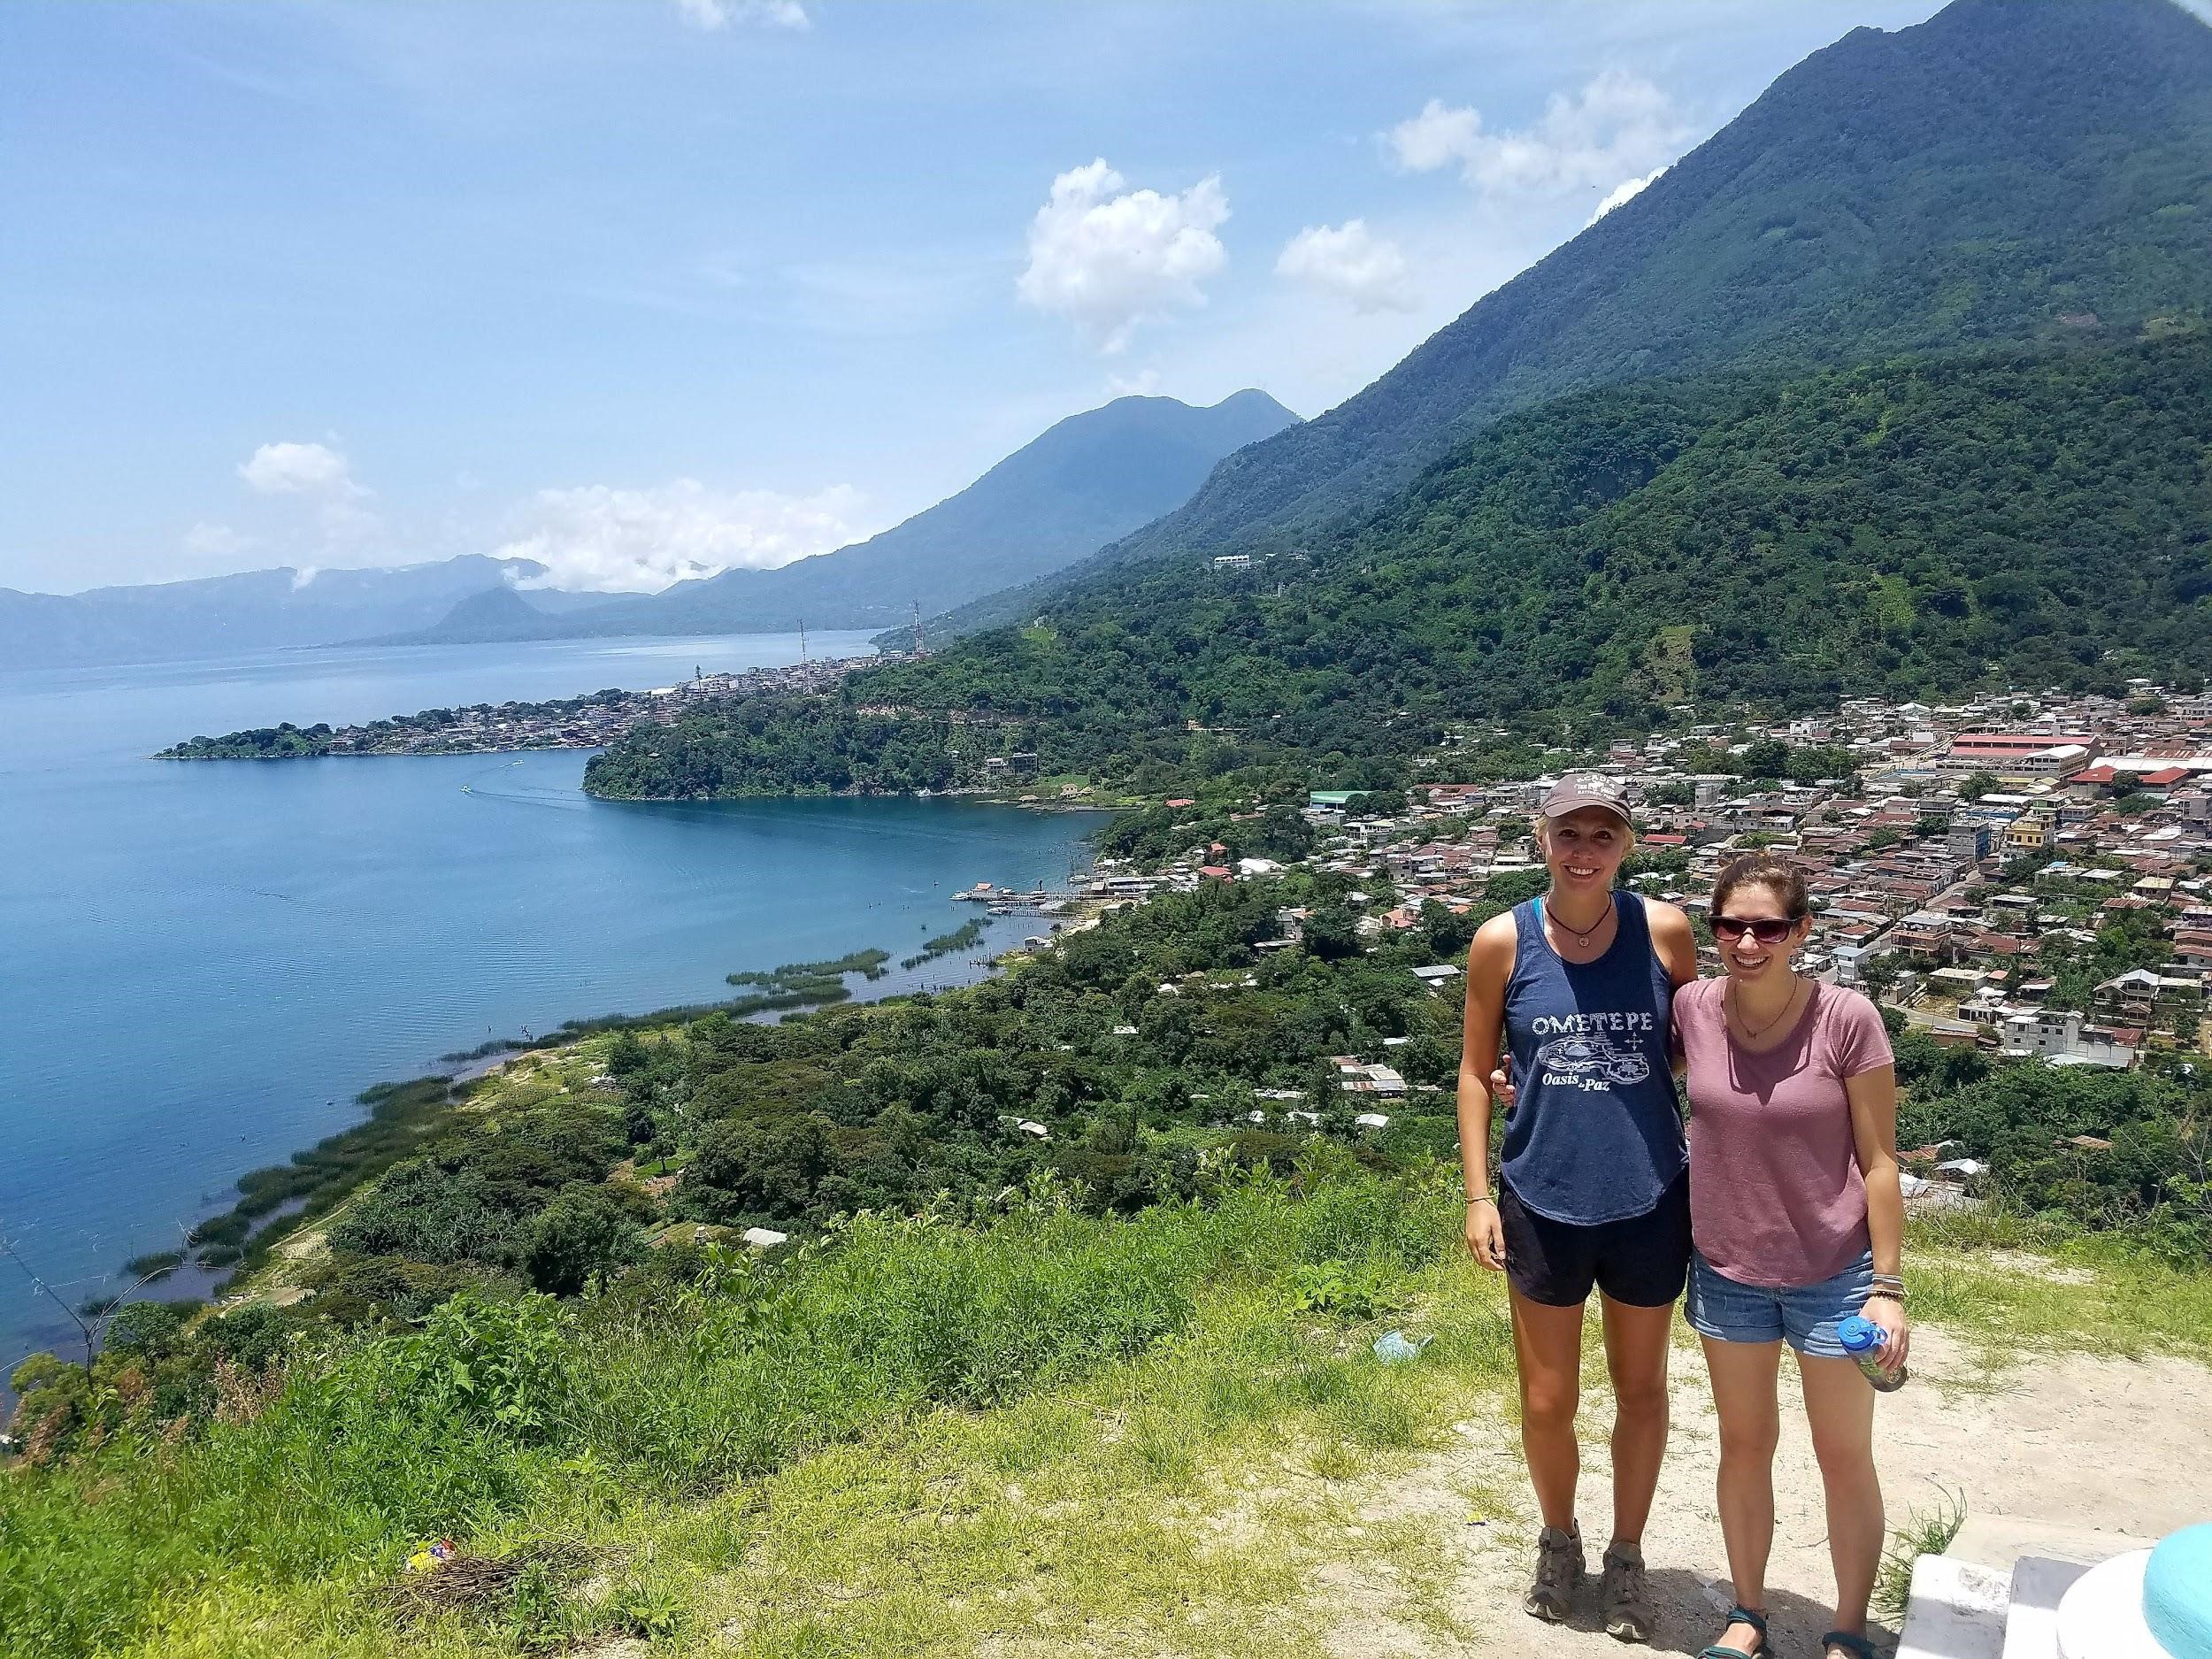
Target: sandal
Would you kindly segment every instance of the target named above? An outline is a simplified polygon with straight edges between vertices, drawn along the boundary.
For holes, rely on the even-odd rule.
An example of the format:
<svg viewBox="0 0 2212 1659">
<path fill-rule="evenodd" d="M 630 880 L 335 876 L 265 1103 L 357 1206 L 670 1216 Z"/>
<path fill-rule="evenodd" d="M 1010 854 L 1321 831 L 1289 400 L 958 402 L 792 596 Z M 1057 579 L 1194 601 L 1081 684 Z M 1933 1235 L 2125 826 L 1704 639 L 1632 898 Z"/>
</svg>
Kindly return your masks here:
<svg viewBox="0 0 2212 1659">
<path fill-rule="evenodd" d="M 1772 1659 L 1773 1650 L 1768 1640 L 1768 1618 L 1765 1614 L 1739 1605 L 1729 1608 L 1726 1617 L 1728 1624 L 1745 1624 L 1752 1626 L 1756 1633 L 1756 1642 L 1750 1651 L 1715 1644 L 1703 1649 L 1697 1659 Z M 1867 1655 L 1860 1655 L 1860 1659 L 1873 1659 L 1870 1650 Z"/>
<path fill-rule="evenodd" d="M 1876 1647 L 1864 1634 L 1839 1631 L 1831 1631 L 1823 1635 L 1820 1640 L 1824 1656 L 1830 1648 L 1841 1647 L 1855 1659 L 1878 1659 Z"/>
</svg>

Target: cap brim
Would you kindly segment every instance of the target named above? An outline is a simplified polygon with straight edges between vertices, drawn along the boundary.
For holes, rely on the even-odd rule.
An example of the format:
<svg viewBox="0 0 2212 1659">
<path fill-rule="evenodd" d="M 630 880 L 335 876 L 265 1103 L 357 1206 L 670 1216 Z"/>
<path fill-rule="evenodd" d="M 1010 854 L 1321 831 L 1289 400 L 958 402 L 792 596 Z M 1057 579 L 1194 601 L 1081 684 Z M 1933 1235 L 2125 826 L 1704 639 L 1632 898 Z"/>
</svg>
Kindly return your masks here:
<svg viewBox="0 0 2212 1659">
<path fill-rule="evenodd" d="M 1625 809 L 1610 802 L 1587 798 L 1575 798 L 1557 803 L 1547 803 L 1540 814 L 1548 820 L 1563 818 L 1581 810 L 1596 810 L 1613 817 L 1624 826 L 1632 826 L 1632 821 Z"/>
</svg>

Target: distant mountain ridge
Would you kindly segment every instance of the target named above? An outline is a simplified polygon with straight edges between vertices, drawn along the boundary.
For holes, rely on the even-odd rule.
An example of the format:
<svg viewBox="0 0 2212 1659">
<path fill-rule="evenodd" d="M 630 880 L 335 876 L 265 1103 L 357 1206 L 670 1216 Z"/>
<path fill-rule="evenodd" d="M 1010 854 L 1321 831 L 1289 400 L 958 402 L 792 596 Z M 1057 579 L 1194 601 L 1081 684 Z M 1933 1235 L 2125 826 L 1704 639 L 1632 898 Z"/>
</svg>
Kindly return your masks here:
<svg viewBox="0 0 2212 1659">
<path fill-rule="evenodd" d="M 1504 719 L 1550 738 L 1563 715 L 1646 730 L 1685 697 L 1803 710 L 1846 695 L 1928 695 L 2010 681 L 2123 693 L 2130 676 L 2199 683 L 2212 663 L 2212 29 L 2168 0 L 1957 0 L 1929 23 L 1889 35 L 1861 29 L 1784 74 L 1753 106 L 1640 195 L 1475 306 L 1355 399 L 1228 459 L 1187 506 L 1056 577 L 954 613 L 977 630 L 934 654 L 856 675 L 847 701 L 696 710 L 672 732 L 613 745 L 587 771 L 588 789 L 634 797 L 969 787 L 990 755 L 1034 754 L 1037 769 L 1149 792 L 1263 764 L 1394 787 L 1456 721 Z"/>
<path fill-rule="evenodd" d="M 1286 548 L 1340 514 L 1374 506 L 1500 416 L 1590 386 L 1727 367 L 1786 369 L 2144 325 L 2159 317 L 2201 317 L 2212 303 L 2212 30 L 2170 0 L 1956 0 L 1925 24 L 1892 33 L 1862 27 L 1786 71 L 1748 108 L 1630 201 L 1478 303 L 1370 387 L 1334 409 L 1231 457 L 1175 512 L 1035 586 L 985 599 L 941 619 L 937 630 L 964 632 L 1027 619 L 1092 571 L 1128 560 L 1201 549 Z"/>
<path fill-rule="evenodd" d="M 1780 377 L 1729 373 L 1592 388 L 1500 420 L 1374 513 L 1340 522 L 1297 553 L 1257 554 L 1248 565 L 1176 557 L 1111 566 L 1066 595 L 1040 626 L 983 634 L 853 676 L 843 696 L 698 704 L 671 726 L 632 731 L 589 764 L 588 791 L 640 799 L 990 787 L 989 757 L 1026 751 L 1035 772 L 1167 795 L 1238 768 L 1289 768 L 1312 787 L 1403 787 L 1456 723 L 1502 721 L 1528 733 L 1654 729 L 1684 700 L 1799 712 L 1863 694 L 1898 701 L 2009 683 L 2126 695 L 2131 677 L 2193 687 L 2212 672 L 2212 328 L 2124 345 L 1947 354 Z"/>
<path fill-rule="evenodd" d="M 555 618 L 513 588 L 503 584 L 465 596 L 432 627 L 348 642 L 366 647 L 450 642 L 492 642 L 543 638 L 545 629 L 555 625 Z M 584 608 L 587 611 L 602 608 L 594 604 Z"/>
<path fill-rule="evenodd" d="M 448 613 L 458 600 L 545 575 L 547 567 L 534 561 L 466 555 L 440 562 L 380 569 L 300 571 L 287 567 L 168 583 L 106 588 L 69 595 L 26 593 L 0 588 L 0 665 L 34 667 L 193 658 L 326 643 L 363 635 L 419 629 Z"/>
<path fill-rule="evenodd" d="M 1057 423 L 956 495 L 867 541 L 771 570 L 734 569 L 649 596 L 626 597 L 534 623 L 511 603 L 488 608 L 472 602 L 437 624 L 395 643 L 450 643 L 480 640 L 791 631 L 801 620 L 816 628 L 883 627 L 909 620 L 917 603 L 926 617 L 1048 573 L 1179 506 L 1224 457 L 1294 424 L 1298 417 L 1263 392 L 1248 388 L 1204 408 L 1159 396 L 1126 396 Z"/>
<path fill-rule="evenodd" d="M 104 588 L 66 595 L 0 590 L 0 665 L 34 667 L 202 657 L 294 647 L 495 642 L 537 639 L 760 632 L 880 626 L 909 618 L 917 602 L 926 616 L 1054 570 L 1167 511 L 1189 495 L 1222 457 L 1295 422 L 1297 417 L 1262 392 L 1247 389 L 1203 409 L 1164 397 L 1125 397 L 1060 421 L 956 495 L 866 541 L 771 571 L 733 570 L 648 596 L 594 595 L 532 586 L 550 573 L 536 560 L 473 556 L 388 569 L 302 571 L 288 567 L 175 582 Z"/>
</svg>

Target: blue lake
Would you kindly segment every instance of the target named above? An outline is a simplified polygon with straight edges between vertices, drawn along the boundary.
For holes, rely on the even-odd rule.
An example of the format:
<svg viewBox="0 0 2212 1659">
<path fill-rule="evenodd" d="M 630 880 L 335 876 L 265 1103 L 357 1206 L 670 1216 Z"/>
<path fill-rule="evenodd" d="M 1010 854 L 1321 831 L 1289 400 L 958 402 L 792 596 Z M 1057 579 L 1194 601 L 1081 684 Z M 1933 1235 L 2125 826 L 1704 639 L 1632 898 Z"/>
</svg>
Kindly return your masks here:
<svg viewBox="0 0 2212 1659">
<path fill-rule="evenodd" d="M 879 945 L 900 956 L 976 912 L 950 895 L 976 882 L 1058 887 L 1089 860 L 1083 841 L 1098 819 L 951 801 L 783 801 L 703 805 L 599 803 L 580 794 L 583 753 L 241 763 L 155 763 L 143 757 L 174 739 L 292 720 L 349 722 L 429 707 L 663 685 L 690 674 L 795 661 L 795 635 L 275 653 L 246 660 L 0 674 L 0 1231 L 73 1302 L 120 1286 L 109 1276 L 130 1255 L 175 1247 L 181 1228 L 231 1202 L 233 1181 L 357 1118 L 353 1097 L 369 1083 L 433 1071 L 439 1055 L 571 1018 L 728 996 L 726 974 Z M 0 1260 L 0 1372 L 69 1329 L 18 1269 Z M 1005 948 L 1038 924 L 1009 917 L 979 951 Z M 816 655 L 863 652 L 864 635 L 814 636 Z M 957 956 L 918 971 L 934 983 L 979 972 Z"/>
</svg>

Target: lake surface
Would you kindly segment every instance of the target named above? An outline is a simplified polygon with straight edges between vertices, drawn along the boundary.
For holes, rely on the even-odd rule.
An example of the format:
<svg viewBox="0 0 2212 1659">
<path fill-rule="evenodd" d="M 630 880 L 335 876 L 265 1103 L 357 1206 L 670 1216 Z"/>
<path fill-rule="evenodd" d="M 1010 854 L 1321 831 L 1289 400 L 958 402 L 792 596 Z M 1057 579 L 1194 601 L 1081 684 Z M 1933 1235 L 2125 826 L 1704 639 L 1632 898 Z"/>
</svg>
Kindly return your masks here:
<svg viewBox="0 0 2212 1659">
<path fill-rule="evenodd" d="M 940 800 L 818 800 L 703 804 L 609 803 L 580 794 L 585 753 L 161 764 L 142 757 L 176 739 L 292 720 L 350 722 L 430 707 L 665 685 L 687 675 L 795 661 L 795 635 L 281 652 L 236 661 L 0 673 L 0 1229 L 73 1303 L 120 1286 L 108 1277 L 131 1255 L 176 1247 L 181 1229 L 230 1203 L 237 1175 L 288 1156 L 361 1115 L 352 1098 L 369 1083 L 434 1071 L 439 1055 L 576 1018 L 728 996 L 726 974 L 879 946 L 900 956 L 977 912 L 950 896 L 973 882 L 1059 887 L 1089 859 L 1082 841 L 1097 818 Z M 0 1259 L 0 1383 L 21 1354 L 58 1340 L 69 1328 L 16 1267 Z M 813 636 L 816 656 L 862 654 L 864 634 Z M 1039 923 L 1003 918 L 981 951 L 1007 948 Z M 974 976 L 964 956 L 918 970 L 932 983 Z"/>
</svg>

